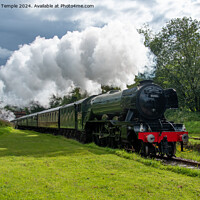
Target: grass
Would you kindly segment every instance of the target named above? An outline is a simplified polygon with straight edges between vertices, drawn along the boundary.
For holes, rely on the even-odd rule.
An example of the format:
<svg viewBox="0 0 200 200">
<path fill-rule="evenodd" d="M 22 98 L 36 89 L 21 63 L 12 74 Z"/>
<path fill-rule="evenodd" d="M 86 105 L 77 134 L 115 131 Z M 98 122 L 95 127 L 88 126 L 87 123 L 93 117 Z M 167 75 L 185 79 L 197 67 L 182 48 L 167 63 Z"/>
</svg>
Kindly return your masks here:
<svg viewBox="0 0 200 200">
<path fill-rule="evenodd" d="M 191 135 L 188 144 L 185 146 L 184 151 L 185 152 L 181 152 L 181 150 L 180 150 L 181 148 L 179 144 L 177 147 L 177 151 L 176 155 L 179 157 L 185 158 L 188 159 L 196 160 L 196 161 L 200 162 L 200 140 L 196 140 L 192 139 Z M 192 135 L 196 136 L 195 134 Z"/>
<path fill-rule="evenodd" d="M 103 199 L 184 199 L 200 199 L 200 173 L 198 170 L 186 169 L 178 167 L 164 166 L 159 162 L 149 159 L 145 159 L 136 154 L 130 154 L 121 150 L 114 150 L 106 148 L 100 148 L 93 144 L 83 145 L 73 140 L 69 140 L 61 136 L 55 136 L 47 134 L 42 134 L 31 131 L 25 131 L 15 130 L 10 127 L 0 128 L 0 177 L 0 200 L 37 199 Z"/>
<path fill-rule="evenodd" d="M 186 147 L 185 147 L 183 152 L 181 152 L 181 148 L 179 144 L 177 146 L 176 156 L 179 157 L 183 158 L 188 159 L 194 160 L 200 162 L 200 152 L 199 147 L 200 147 L 199 145 L 198 148 L 196 148 L 197 146 L 195 145 L 199 143 L 196 143 L 196 139 L 195 141 L 190 139 L 189 138 L 189 142 Z"/>
<path fill-rule="evenodd" d="M 193 112 L 181 110 L 177 109 L 179 110 L 167 110 L 165 114 L 166 118 L 170 121 L 174 121 L 176 123 L 184 123 L 188 132 L 193 135 L 194 134 L 199 137 L 200 137 L 200 113 L 198 112 Z"/>
<path fill-rule="evenodd" d="M 187 121 L 189 122 L 185 122 L 185 124 L 186 128 L 190 135 L 191 136 L 195 135 L 196 137 L 200 137 L 200 121 Z"/>
</svg>

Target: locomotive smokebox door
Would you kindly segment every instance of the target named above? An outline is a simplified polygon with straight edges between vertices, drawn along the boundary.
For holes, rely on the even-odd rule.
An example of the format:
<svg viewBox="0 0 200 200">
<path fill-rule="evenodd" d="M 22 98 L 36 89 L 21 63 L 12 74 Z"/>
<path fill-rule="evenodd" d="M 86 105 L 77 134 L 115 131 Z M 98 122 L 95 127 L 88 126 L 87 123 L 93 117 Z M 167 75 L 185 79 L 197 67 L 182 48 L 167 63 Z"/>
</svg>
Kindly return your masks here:
<svg viewBox="0 0 200 200">
<path fill-rule="evenodd" d="M 173 89 L 167 89 L 165 90 L 164 91 L 164 92 L 166 100 L 166 108 L 178 108 L 178 99 L 176 91 Z"/>
<path fill-rule="evenodd" d="M 136 105 L 137 109 L 142 116 L 147 119 L 157 119 L 161 117 L 165 111 L 166 108 L 164 91 L 163 90 L 160 86 L 153 84 L 144 84 L 144 82 L 142 86 L 137 93 L 137 98 Z"/>
</svg>

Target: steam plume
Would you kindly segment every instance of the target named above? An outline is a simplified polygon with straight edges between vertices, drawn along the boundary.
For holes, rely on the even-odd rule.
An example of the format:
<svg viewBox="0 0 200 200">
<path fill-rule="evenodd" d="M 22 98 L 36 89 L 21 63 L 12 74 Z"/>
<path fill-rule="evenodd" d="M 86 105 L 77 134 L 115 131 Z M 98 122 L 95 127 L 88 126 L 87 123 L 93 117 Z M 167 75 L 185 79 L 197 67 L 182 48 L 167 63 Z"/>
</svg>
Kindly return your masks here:
<svg viewBox="0 0 200 200">
<path fill-rule="evenodd" d="M 134 77 L 138 72 L 142 72 L 145 65 L 149 65 L 150 60 L 148 56 L 150 51 L 144 46 L 140 36 L 132 25 L 128 23 L 123 23 L 116 21 L 101 28 L 92 27 L 88 28 L 81 32 L 76 31 L 69 32 L 60 39 L 56 36 L 51 39 L 42 38 L 38 36 L 31 44 L 20 46 L 18 50 L 13 53 L 5 66 L 2 66 L 0 72 L 0 90 L 1 100 L 12 105 L 16 105 L 21 106 L 26 105 L 31 101 L 39 101 L 44 106 L 48 105 L 49 97 L 53 94 L 68 94 L 73 88 L 77 86 L 85 90 L 90 94 L 96 94 L 100 92 L 101 84 L 121 87 L 123 90 L 129 84 L 133 83 Z"/>
<path fill-rule="evenodd" d="M 14 113 L 8 110 L 6 110 L 0 107 L 0 119 L 6 120 L 9 121 L 14 119 L 15 117 Z"/>
</svg>

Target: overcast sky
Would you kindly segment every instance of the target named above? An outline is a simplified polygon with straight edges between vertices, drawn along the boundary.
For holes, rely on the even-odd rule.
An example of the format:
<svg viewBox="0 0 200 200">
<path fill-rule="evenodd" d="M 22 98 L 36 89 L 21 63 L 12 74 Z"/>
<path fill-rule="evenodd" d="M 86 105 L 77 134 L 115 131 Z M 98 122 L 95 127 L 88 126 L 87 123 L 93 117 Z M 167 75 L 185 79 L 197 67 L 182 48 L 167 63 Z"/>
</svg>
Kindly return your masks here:
<svg viewBox="0 0 200 200">
<path fill-rule="evenodd" d="M 0 0 L 1 4 L 10 5 L 15 4 L 19 5 L 21 3 L 31 4 L 32 8 L 7 8 L 1 5 L 0 10 L 0 65 L 4 65 L 6 61 L 13 51 L 18 49 L 19 45 L 28 44 L 34 41 L 37 36 L 48 38 L 51 38 L 56 35 L 60 38 L 68 31 L 80 31 L 90 26 L 101 27 L 114 20 L 129 21 L 137 27 L 141 27 L 145 23 L 149 23 L 152 28 L 157 31 L 168 21 L 173 18 L 181 17 L 185 16 L 200 20 L 200 0 L 122 0 L 47 0 Z M 59 4 L 71 5 L 76 4 L 92 5 L 95 7 L 89 8 L 33 8 L 35 4 L 41 4 L 41 3 L 54 5 Z"/>
</svg>

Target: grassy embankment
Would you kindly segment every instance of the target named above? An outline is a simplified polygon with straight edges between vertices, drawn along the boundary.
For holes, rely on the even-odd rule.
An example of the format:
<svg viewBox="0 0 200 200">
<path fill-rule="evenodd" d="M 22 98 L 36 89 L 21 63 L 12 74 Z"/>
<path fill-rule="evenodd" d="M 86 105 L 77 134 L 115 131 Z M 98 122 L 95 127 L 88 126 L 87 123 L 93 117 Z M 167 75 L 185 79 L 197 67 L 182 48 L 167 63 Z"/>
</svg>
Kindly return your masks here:
<svg viewBox="0 0 200 200">
<path fill-rule="evenodd" d="M 200 170 L 185 169 L 180 167 L 164 166 L 159 162 L 149 159 L 145 159 L 136 154 L 129 154 L 121 150 L 115 150 L 104 148 L 100 148 L 93 144 L 84 145 L 72 140 L 69 140 L 61 136 L 55 136 L 47 134 L 42 134 L 31 131 L 25 131 L 15 130 L 10 127 L 0 127 L 0 188 L 0 200 L 37 199 L 121 199 L 200 199 Z"/>
<path fill-rule="evenodd" d="M 168 120 L 173 121 L 177 123 L 184 123 L 189 134 L 189 138 L 190 137 L 188 145 L 184 148 L 184 152 L 181 152 L 180 149 L 180 145 L 177 146 L 177 154 L 175 154 L 179 157 L 196 160 L 200 161 L 200 140 L 195 140 L 191 138 L 195 137 L 199 137 L 200 139 L 200 113 L 194 113 L 187 111 L 173 110 L 169 110 L 166 112 L 166 116 Z"/>
</svg>

